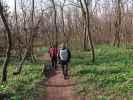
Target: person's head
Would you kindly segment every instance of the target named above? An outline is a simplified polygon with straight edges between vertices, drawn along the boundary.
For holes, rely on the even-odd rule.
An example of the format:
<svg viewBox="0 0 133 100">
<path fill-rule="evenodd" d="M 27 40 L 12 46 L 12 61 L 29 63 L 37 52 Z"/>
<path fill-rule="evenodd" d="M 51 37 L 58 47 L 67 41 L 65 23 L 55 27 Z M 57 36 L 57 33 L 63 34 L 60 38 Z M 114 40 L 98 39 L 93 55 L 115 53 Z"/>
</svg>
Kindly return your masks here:
<svg viewBox="0 0 133 100">
<path fill-rule="evenodd" d="M 50 45 L 49 48 L 52 48 L 52 45 Z"/>
</svg>

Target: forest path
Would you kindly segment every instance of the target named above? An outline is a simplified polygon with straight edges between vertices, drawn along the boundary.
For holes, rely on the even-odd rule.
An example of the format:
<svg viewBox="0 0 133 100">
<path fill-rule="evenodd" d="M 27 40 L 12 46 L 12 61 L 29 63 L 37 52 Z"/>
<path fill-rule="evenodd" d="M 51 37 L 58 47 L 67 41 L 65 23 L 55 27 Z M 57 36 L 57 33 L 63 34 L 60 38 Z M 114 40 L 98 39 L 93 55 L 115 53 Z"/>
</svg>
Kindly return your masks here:
<svg viewBox="0 0 133 100">
<path fill-rule="evenodd" d="M 48 94 L 47 95 L 46 97 L 41 97 L 41 100 L 81 100 L 80 97 L 75 95 L 73 89 L 74 83 L 71 79 L 67 80 L 64 79 L 61 68 L 57 68 L 59 69 L 57 70 L 55 75 L 54 75 L 50 78 L 49 79 L 46 83 L 47 89 Z M 48 60 L 48 56 L 49 58 L 48 54 L 45 54 L 44 57 L 45 60 Z"/>
</svg>

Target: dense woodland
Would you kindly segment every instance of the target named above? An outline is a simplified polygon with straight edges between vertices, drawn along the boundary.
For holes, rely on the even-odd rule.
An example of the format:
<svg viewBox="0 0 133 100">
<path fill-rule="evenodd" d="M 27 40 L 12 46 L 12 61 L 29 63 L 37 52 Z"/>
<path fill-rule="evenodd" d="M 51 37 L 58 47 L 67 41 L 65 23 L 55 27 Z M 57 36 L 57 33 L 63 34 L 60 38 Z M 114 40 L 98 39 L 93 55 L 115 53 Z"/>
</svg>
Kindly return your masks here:
<svg viewBox="0 0 133 100">
<path fill-rule="evenodd" d="M 11 66 L 15 66 L 11 73 L 14 74 L 13 78 L 21 74 L 22 70 L 25 65 L 25 62 L 29 61 L 32 63 L 39 63 L 39 57 L 36 49 L 43 47 L 48 48 L 54 44 L 61 45 L 59 44 L 64 43 L 74 52 L 90 52 L 86 54 L 86 59 L 85 61 L 92 64 L 92 67 L 99 60 L 97 52 L 97 45 L 99 49 L 102 48 L 101 52 L 104 50 L 107 50 L 106 52 L 110 52 L 114 50 L 123 50 L 123 53 L 125 53 L 124 50 L 132 50 L 133 36 L 133 0 L 10 0 L 14 3 L 12 5 L 6 0 L 0 0 L 0 17 L 1 15 L 0 22 L 0 63 L 1 71 L 0 76 L 2 83 L 8 81 L 8 72 L 9 72 L 8 68 L 11 63 Z M 107 47 L 103 48 L 103 45 L 112 46 L 107 49 Z M 126 60 L 126 54 L 120 54 L 124 56 Z M 131 52 L 125 51 L 130 55 Z M 129 59 L 129 60 L 133 59 L 132 57 L 128 58 Z M 74 59 L 75 63 L 76 63 L 76 58 Z M 105 53 L 100 53 L 104 55 Z M 14 100 L 19 100 L 18 98 Z M 119 100 L 123 100 L 125 99 L 119 99 Z M 126 99 L 124 100 L 130 100 Z"/>
</svg>

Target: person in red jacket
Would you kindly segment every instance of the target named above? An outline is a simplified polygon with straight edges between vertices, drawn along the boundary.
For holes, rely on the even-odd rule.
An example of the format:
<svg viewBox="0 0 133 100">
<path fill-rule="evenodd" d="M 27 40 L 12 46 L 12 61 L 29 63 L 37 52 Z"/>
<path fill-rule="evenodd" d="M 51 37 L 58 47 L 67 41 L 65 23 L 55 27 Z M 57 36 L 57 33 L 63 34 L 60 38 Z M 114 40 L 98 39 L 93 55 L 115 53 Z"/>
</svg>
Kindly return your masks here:
<svg viewBox="0 0 133 100">
<path fill-rule="evenodd" d="M 58 53 L 59 51 L 56 45 L 52 45 L 54 46 L 50 47 L 48 52 L 49 52 L 52 64 L 52 66 L 54 69 L 55 71 L 57 69 L 57 65 Z"/>
</svg>

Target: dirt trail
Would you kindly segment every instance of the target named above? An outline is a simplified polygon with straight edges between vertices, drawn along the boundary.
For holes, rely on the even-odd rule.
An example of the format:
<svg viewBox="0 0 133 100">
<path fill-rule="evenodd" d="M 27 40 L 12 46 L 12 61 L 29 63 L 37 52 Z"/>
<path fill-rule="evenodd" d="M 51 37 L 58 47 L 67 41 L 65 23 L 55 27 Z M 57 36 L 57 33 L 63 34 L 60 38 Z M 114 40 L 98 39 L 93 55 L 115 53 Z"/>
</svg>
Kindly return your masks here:
<svg viewBox="0 0 133 100">
<path fill-rule="evenodd" d="M 79 97 L 75 95 L 74 94 L 73 88 L 74 84 L 75 83 L 71 81 L 73 80 L 68 79 L 70 80 L 64 80 L 64 78 L 60 67 L 58 71 L 56 71 L 56 74 L 50 78 L 46 84 L 47 88 L 48 95 L 46 97 L 42 97 L 41 100 L 81 100 L 80 97 Z M 48 57 L 45 57 L 49 55 L 47 54 L 44 56 L 46 60 L 46 58 Z"/>
</svg>

